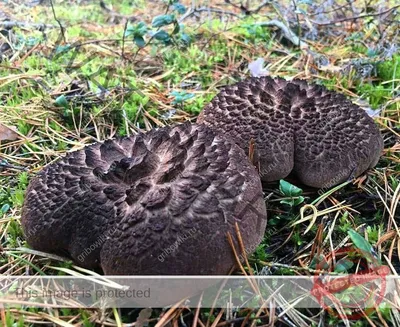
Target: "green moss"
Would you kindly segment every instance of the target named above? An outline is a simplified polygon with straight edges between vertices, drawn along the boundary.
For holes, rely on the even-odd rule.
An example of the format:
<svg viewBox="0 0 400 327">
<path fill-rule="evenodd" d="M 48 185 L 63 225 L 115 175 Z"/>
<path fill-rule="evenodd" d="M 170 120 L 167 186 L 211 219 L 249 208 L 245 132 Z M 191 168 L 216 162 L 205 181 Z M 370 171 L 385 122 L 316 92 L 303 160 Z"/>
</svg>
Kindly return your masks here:
<svg viewBox="0 0 400 327">
<path fill-rule="evenodd" d="M 378 76 L 383 80 L 386 81 L 397 80 L 396 83 L 400 83 L 400 55 L 396 55 L 390 60 L 388 60 L 378 64 L 377 69 Z"/>
<path fill-rule="evenodd" d="M 201 111 L 211 100 L 215 95 L 216 94 L 207 94 L 200 96 L 196 97 L 191 101 L 187 103 L 184 104 L 184 109 L 185 111 L 195 115 L 198 115 Z"/>
<path fill-rule="evenodd" d="M 368 52 L 368 48 L 365 46 L 361 44 L 354 44 L 353 49 L 356 53 L 362 54 L 366 54 Z"/>
<path fill-rule="evenodd" d="M 260 43 L 265 45 L 271 41 L 270 30 L 268 27 L 263 26 L 252 18 L 248 18 L 248 19 L 240 21 L 240 23 L 236 25 L 233 29 L 239 38 L 243 39 L 245 43 L 252 44 L 260 44 Z"/>
<path fill-rule="evenodd" d="M 391 92 L 392 90 L 388 87 L 390 86 L 381 85 L 365 84 L 361 84 L 358 88 L 358 92 L 364 99 L 368 101 L 372 109 L 377 109 L 385 103 L 391 98 Z"/>
</svg>

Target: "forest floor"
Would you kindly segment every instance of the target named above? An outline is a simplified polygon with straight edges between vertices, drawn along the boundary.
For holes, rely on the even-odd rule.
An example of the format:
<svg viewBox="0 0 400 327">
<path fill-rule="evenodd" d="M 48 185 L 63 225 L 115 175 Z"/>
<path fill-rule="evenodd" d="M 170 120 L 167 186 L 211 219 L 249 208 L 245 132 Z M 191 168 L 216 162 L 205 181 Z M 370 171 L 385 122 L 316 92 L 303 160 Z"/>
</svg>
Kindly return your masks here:
<svg viewBox="0 0 400 327">
<path fill-rule="evenodd" d="M 400 13 L 395 1 L 322 1 L 294 0 L 289 2 L 261 1 L 176 1 L 106 0 L 14 1 L 0 2 L 0 271 L 2 275 L 79 275 L 83 273 L 70 261 L 57 260 L 51 255 L 35 252 L 26 244 L 20 222 L 21 209 L 29 180 L 45 166 L 71 150 L 77 150 L 90 143 L 189 120 L 194 122 L 201 109 L 215 96 L 221 86 L 233 83 L 253 74 L 305 79 L 342 93 L 373 116 L 384 137 L 384 151 L 377 166 L 356 179 L 327 190 L 317 190 L 299 185 L 293 193 L 277 182 L 264 185 L 268 211 L 268 225 L 263 242 L 249 258 L 253 271 L 263 275 L 312 275 L 319 255 L 325 257 L 347 244 L 368 252 L 394 275 L 399 274 L 400 238 L 399 224 L 400 174 Z M 400 315 L 392 304 L 377 301 L 374 312 L 363 313 L 357 320 L 342 319 L 332 310 L 281 308 L 263 310 L 231 310 L 230 315 L 220 310 L 175 308 L 153 309 L 141 324 L 180 326 L 341 326 L 400 326 Z M 139 326 L 136 320 L 142 310 L 56 308 L 50 305 L 39 308 L 23 304 L 9 308 L 0 305 L 0 326 Z M 305 205 L 317 211 L 303 210 Z"/>
</svg>

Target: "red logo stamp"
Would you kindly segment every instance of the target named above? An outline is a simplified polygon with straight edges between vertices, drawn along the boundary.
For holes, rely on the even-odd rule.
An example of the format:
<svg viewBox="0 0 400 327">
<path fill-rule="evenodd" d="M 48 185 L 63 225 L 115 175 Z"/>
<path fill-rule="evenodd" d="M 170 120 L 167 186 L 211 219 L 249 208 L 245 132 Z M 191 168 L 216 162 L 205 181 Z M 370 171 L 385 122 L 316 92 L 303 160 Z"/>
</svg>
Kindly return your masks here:
<svg viewBox="0 0 400 327">
<path fill-rule="evenodd" d="M 321 271 L 326 271 L 328 274 L 321 274 L 314 276 L 314 283 L 311 293 L 323 308 L 331 313 L 337 315 L 340 319 L 356 320 L 372 313 L 377 308 L 384 298 L 386 290 L 386 277 L 390 272 L 389 267 L 381 265 L 377 259 L 369 253 L 362 253 L 362 251 L 354 247 L 346 247 L 334 252 L 320 260 L 316 266 L 316 270 Z"/>
</svg>

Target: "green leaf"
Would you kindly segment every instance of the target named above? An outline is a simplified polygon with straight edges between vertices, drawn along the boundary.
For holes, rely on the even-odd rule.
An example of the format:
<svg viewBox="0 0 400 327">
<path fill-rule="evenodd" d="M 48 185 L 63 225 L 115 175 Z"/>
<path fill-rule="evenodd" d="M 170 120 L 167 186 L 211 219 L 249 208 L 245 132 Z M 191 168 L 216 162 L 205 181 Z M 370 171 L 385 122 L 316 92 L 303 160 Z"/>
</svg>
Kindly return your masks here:
<svg viewBox="0 0 400 327">
<path fill-rule="evenodd" d="M 343 259 L 338 260 L 335 266 L 335 272 L 340 273 L 348 272 L 349 269 L 353 267 L 354 263 L 350 260 L 346 258 L 341 258 Z"/>
<path fill-rule="evenodd" d="M 175 104 L 179 104 L 194 97 L 195 95 L 191 93 L 175 91 L 173 91 L 169 94 L 175 98 L 172 103 Z"/>
<path fill-rule="evenodd" d="M 170 40 L 170 36 L 169 35 L 166 31 L 162 30 L 161 30 L 157 32 L 152 36 L 155 38 L 155 39 L 160 41 L 167 42 Z"/>
<path fill-rule="evenodd" d="M 367 56 L 371 58 L 372 57 L 376 57 L 379 53 L 376 49 L 368 48 L 367 52 Z"/>
<path fill-rule="evenodd" d="M 293 197 L 289 199 L 284 199 L 279 202 L 282 204 L 286 204 L 292 207 L 296 206 L 304 202 L 304 197 L 300 196 L 298 197 Z"/>
<path fill-rule="evenodd" d="M 145 46 L 146 44 L 146 43 L 143 37 L 138 35 L 134 37 L 134 41 L 137 46 L 141 48 Z"/>
<path fill-rule="evenodd" d="M 175 16 L 172 14 L 166 14 L 168 15 L 163 15 L 157 16 L 153 19 L 152 24 L 152 26 L 156 28 L 159 27 L 165 26 L 171 24 L 176 21 Z"/>
<path fill-rule="evenodd" d="M 180 29 L 180 25 L 176 22 L 174 26 L 174 28 L 172 34 L 176 34 L 179 33 Z"/>
<path fill-rule="evenodd" d="M 181 33 L 180 38 L 180 39 L 184 44 L 188 45 L 190 44 L 192 40 L 190 36 L 189 35 L 185 33 Z"/>
<path fill-rule="evenodd" d="M 135 32 L 135 31 L 134 27 L 130 26 L 125 30 L 124 37 L 128 37 L 134 34 Z"/>
<path fill-rule="evenodd" d="M 62 95 L 58 97 L 57 98 L 55 101 L 56 106 L 61 107 L 68 108 L 68 102 L 65 96 L 63 95 Z"/>
<path fill-rule="evenodd" d="M 303 4 L 312 5 L 313 3 L 313 1 L 311 0 L 298 0 L 297 5 Z"/>
<path fill-rule="evenodd" d="M 172 7 L 174 7 L 172 8 L 180 14 L 184 14 L 186 11 L 186 7 L 183 5 L 179 3 L 174 3 Z"/>
<path fill-rule="evenodd" d="M 304 10 L 300 8 L 296 8 L 298 9 L 294 11 L 294 13 L 299 14 L 307 15 L 307 12 Z"/>
<path fill-rule="evenodd" d="M 329 267 L 329 265 L 325 258 L 325 256 L 321 254 L 314 256 L 309 265 L 309 268 L 319 270 L 327 270 Z"/>
<path fill-rule="evenodd" d="M 280 185 L 279 189 L 282 194 L 289 197 L 297 197 L 301 195 L 303 191 L 302 190 L 296 186 L 290 183 L 283 180 L 280 180 Z"/>
<path fill-rule="evenodd" d="M 286 204 L 293 207 L 298 205 L 304 202 L 304 198 L 305 197 L 301 196 L 302 192 L 304 191 L 296 186 L 290 183 L 283 180 L 280 180 L 280 186 L 279 188 L 281 193 L 285 196 L 290 197 L 290 199 L 284 199 L 279 202 L 282 204 Z"/>
<path fill-rule="evenodd" d="M 141 35 L 142 36 L 146 34 L 148 30 L 148 29 L 147 25 L 143 22 L 139 22 L 136 26 L 137 35 Z"/>
<path fill-rule="evenodd" d="M 356 247 L 360 250 L 361 250 L 366 259 L 368 259 L 372 256 L 373 249 L 372 245 L 363 237 L 354 230 L 352 229 L 348 229 L 348 234 L 352 241 L 355 246 Z"/>
<path fill-rule="evenodd" d="M 0 211 L 3 213 L 5 213 L 10 209 L 10 205 L 9 204 L 5 204 L 1 207 Z"/>
<path fill-rule="evenodd" d="M 147 33 L 148 29 L 147 25 L 143 22 L 139 22 L 139 23 L 133 26 L 129 26 L 126 30 L 125 33 L 125 37 L 132 36 L 135 38 L 135 37 L 139 36 L 143 36 Z"/>
<path fill-rule="evenodd" d="M 300 196 L 295 199 L 294 200 L 294 206 L 296 206 L 304 202 L 304 197 L 302 196 Z"/>
<path fill-rule="evenodd" d="M 294 206 L 294 202 L 293 199 L 283 199 L 285 200 L 281 200 L 280 203 L 282 204 L 286 204 L 290 206 Z"/>
<path fill-rule="evenodd" d="M 56 54 L 60 54 L 68 51 L 72 48 L 71 47 L 70 45 L 58 45 L 56 48 Z"/>
</svg>

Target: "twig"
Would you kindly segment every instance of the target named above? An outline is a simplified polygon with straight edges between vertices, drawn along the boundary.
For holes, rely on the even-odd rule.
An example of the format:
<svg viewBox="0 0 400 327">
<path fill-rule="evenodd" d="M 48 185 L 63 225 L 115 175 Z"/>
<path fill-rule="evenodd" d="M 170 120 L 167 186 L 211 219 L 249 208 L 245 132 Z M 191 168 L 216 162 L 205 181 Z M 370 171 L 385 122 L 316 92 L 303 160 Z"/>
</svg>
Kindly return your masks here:
<svg viewBox="0 0 400 327">
<path fill-rule="evenodd" d="M 176 309 L 180 307 L 181 304 L 185 302 L 186 298 L 185 298 L 173 305 L 165 314 L 157 323 L 155 326 L 156 327 L 160 327 L 164 326 L 173 318 L 173 314 L 174 314 Z"/>
<path fill-rule="evenodd" d="M 273 262 L 269 262 L 258 260 L 257 262 L 265 266 L 272 268 L 283 268 L 296 271 L 303 271 L 311 273 L 316 274 L 326 273 L 326 270 L 320 269 L 314 269 L 306 267 L 302 267 L 284 264 Z M 334 272 L 330 272 L 331 275 L 338 275 L 341 273 Z"/>
<path fill-rule="evenodd" d="M 125 38 L 126 32 L 128 25 L 129 21 L 127 20 L 126 19 L 124 26 L 123 34 L 122 39 L 122 51 L 121 55 L 123 60 L 125 57 L 124 53 L 125 51 Z"/>
<path fill-rule="evenodd" d="M 287 39 L 295 45 L 298 46 L 303 49 L 308 48 L 308 44 L 302 41 L 301 40 L 290 28 L 280 21 L 274 19 L 268 22 L 263 22 L 256 25 L 263 26 L 275 26 L 282 30 L 282 31 Z"/>
<path fill-rule="evenodd" d="M 250 10 L 251 15 L 252 14 L 255 13 L 258 13 L 262 8 L 271 3 L 271 1 L 270 0 L 266 0 L 255 9 L 254 10 Z"/>
<path fill-rule="evenodd" d="M 308 14 L 308 16 L 315 16 L 319 15 L 332 13 L 342 9 L 346 7 L 349 4 L 345 4 L 337 7 L 333 7 L 335 8 L 324 11 L 313 13 Z"/>
<path fill-rule="evenodd" d="M 226 3 L 234 7 L 235 8 L 239 9 L 247 15 L 248 11 L 248 8 L 244 7 L 242 3 L 239 5 L 236 4 L 231 2 L 230 0 L 225 0 L 225 4 Z"/>
<path fill-rule="evenodd" d="M 298 36 L 299 41 L 300 41 L 301 35 L 301 28 L 299 16 L 297 12 L 298 12 L 297 4 L 295 0 L 292 0 L 294 8 L 294 12 L 296 13 L 297 26 L 298 32 L 297 30 Z M 300 44 L 301 43 L 297 44 L 300 48 Z"/>
<path fill-rule="evenodd" d="M 61 34 L 64 41 L 64 43 L 66 43 L 65 32 L 65 30 L 61 23 L 58 19 L 56 15 L 54 7 L 53 2 L 54 1 L 50 0 L 50 2 L 52 10 L 53 16 L 56 21 L 58 24 L 60 28 Z"/>
<path fill-rule="evenodd" d="M 212 12 L 217 13 L 223 15 L 229 15 L 237 17 L 241 17 L 235 13 L 214 8 L 208 7 L 201 7 L 199 8 L 191 8 L 179 19 L 179 23 L 180 23 L 187 18 L 196 13 L 201 12 Z"/>
<path fill-rule="evenodd" d="M 0 27 L 7 28 L 17 27 L 24 28 L 33 28 L 42 31 L 47 28 L 54 28 L 57 26 L 41 23 L 29 23 L 25 22 L 9 21 L 2 21 L 4 22 L 0 22 Z"/>
<path fill-rule="evenodd" d="M 377 13 L 365 14 L 357 16 L 355 16 L 347 18 L 339 19 L 334 21 L 328 22 L 323 23 L 315 21 L 311 21 L 311 22 L 320 26 L 326 26 L 353 20 L 355 20 L 368 17 L 380 16 L 388 13 L 400 7 L 400 5 L 396 5 L 396 6 L 390 8 L 382 12 Z"/>
<path fill-rule="evenodd" d="M 230 324 L 232 325 L 236 322 L 240 322 L 245 320 L 247 318 L 245 317 L 238 317 L 240 318 L 236 318 L 226 321 L 222 322 L 217 324 L 216 327 L 220 327 L 225 326 Z M 248 320 L 248 322 L 250 322 L 254 320 L 261 319 L 265 319 L 269 318 L 269 315 L 263 315 L 265 316 L 251 317 Z"/>
<path fill-rule="evenodd" d="M 131 22 L 138 20 L 137 16 L 129 15 L 124 15 L 116 12 L 112 10 L 107 7 L 103 0 L 101 0 L 99 4 L 100 4 L 101 9 L 102 9 L 112 16 L 120 18 L 125 19 Z"/>
<path fill-rule="evenodd" d="M 247 3 L 247 7 L 243 6 L 243 4 L 237 5 L 233 3 L 229 0 L 225 0 L 225 4 L 226 3 L 232 6 L 241 10 L 245 15 L 249 15 L 258 13 L 262 8 L 271 3 L 271 0 L 266 0 L 257 7 L 258 8 L 253 9 L 249 9 L 249 3 Z"/>
<path fill-rule="evenodd" d="M 0 161 L 0 171 L 2 171 L 4 166 L 4 168 L 6 168 L 18 170 L 27 170 L 27 168 L 25 167 L 17 166 L 10 164 L 9 165 L 6 161 L 2 160 L 4 161 Z"/>
<path fill-rule="evenodd" d="M 197 327 L 197 322 L 199 321 L 199 317 L 201 305 L 204 293 L 205 292 L 202 292 L 197 306 L 193 321 L 192 325 L 193 327 Z"/>
</svg>

